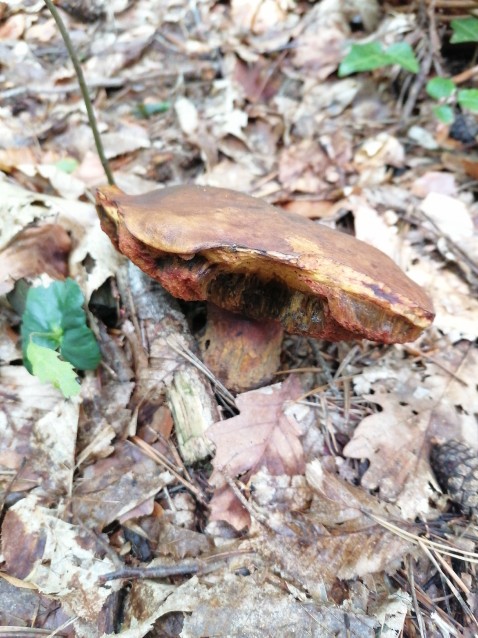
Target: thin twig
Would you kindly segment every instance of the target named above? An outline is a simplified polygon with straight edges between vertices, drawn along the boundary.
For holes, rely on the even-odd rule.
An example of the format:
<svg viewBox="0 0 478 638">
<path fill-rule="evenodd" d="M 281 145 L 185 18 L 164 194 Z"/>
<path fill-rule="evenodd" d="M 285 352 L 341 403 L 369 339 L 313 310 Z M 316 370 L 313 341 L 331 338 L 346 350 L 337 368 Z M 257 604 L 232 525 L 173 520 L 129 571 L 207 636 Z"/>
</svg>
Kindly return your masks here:
<svg viewBox="0 0 478 638">
<path fill-rule="evenodd" d="M 238 556 L 254 554 L 254 550 L 246 549 L 238 549 L 240 550 L 225 551 L 208 556 L 202 559 L 181 561 L 170 565 L 161 565 L 150 567 L 131 567 L 125 566 L 118 570 L 105 574 L 100 577 L 100 582 L 104 583 L 110 580 L 117 579 L 163 579 L 168 577 L 195 574 L 204 574 L 219 569 L 227 560 Z"/>
<path fill-rule="evenodd" d="M 174 351 L 200 370 L 211 382 L 216 392 L 223 398 L 227 405 L 237 410 L 237 407 L 234 398 L 224 385 L 223 385 L 194 353 L 174 338 L 174 335 L 170 335 L 167 339 L 167 343 Z"/>
<path fill-rule="evenodd" d="M 436 568 L 440 573 L 443 578 L 451 591 L 455 597 L 459 602 L 466 614 L 472 619 L 476 626 L 478 626 L 478 622 L 474 615 L 472 611 L 448 576 L 442 571 L 439 564 L 434 555 L 421 539 L 418 544 L 421 549 L 425 553 Z"/>
<path fill-rule="evenodd" d="M 146 442 L 137 436 L 131 436 L 131 442 L 156 462 L 164 467 L 168 471 L 175 476 L 176 479 L 189 491 L 193 494 L 201 504 L 206 505 L 207 500 L 204 494 L 195 486 L 187 480 L 183 478 L 179 472 L 174 467 L 170 461 L 160 452 L 151 446 Z"/>
<path fill-rule="evenodd" d="M 144 568 L 124 567 L 116 571 L 105 574 L 100 578 L 100 582 L 104 583 L 110 580 L 117 579 L 162 579 L 174 576 L 179 576 L 183 575 L 196 574 L 201 570 L 202 564 L 197 561 L 194 562 L 180 563 L 172 565 Z"/>
<path fill-rule="evenodd" d="M 421 638 L 426 638 L 426 632 L 422 614 L 421 614 L 417 598 L 417 594 L 415 584 L 414 571 L 413 569 L 412 558 L 410 555 L 408 558 L 407 571 L 408 569 L 408 577 L 410 584 L 410 590 L 411 594 L 419 631 Z"/>
<path fill-rule="evenodd" d="M 455 547 L 450 544 L 438 543 L 411 533 L 376 515 L 370 512 L 363 512 L 389 531 L 404 539 L 416 545 L 424 544 L 429 548 L 444 555 L 474 564 L 478 564 L 478 553 L 464 550 Z"/>
<path fill-rule="evenodd" d="M 109 184 L 116 185 L 106 157 L 98 128 L 96 119 L 82 70 L 82 69 L 65 25 L 57 9 L 51 0 L 44 0 L 57 25 L 66 47 L 76 73 L 81 92 L 86 108 L 89 124 L 92 131 L 97 151 Z"/>
</svg>

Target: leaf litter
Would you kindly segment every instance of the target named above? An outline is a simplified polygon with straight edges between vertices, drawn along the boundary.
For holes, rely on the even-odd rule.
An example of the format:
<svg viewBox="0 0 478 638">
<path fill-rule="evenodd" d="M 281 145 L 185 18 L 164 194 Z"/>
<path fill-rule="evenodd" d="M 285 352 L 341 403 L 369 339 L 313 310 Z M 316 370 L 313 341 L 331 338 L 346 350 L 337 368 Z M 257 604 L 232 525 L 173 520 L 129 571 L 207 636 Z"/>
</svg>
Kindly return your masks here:
<svg viewBox="0 0 478 638">
<path fill-rule="evenodd" d="M 105 13 L 92 2 L 74 10 L 63 2 L 63 16 L 79 50 L 118 184 L 128 192 L 147 192 L 156 186 L 191 182 L 236 188 L 351 233 L 386 251 L 432 296 L 437 314 L 433 327 L 414 344 L 386 348 L 371 344 L 310 344 L 304 339 L 286 337 L 282 354 L 283 372 L 272 385 L 232 397 L 205 374 L 196 343 L 203 310 L 182 307 L 136 278 L 100 231 L 89 190 L 104 181 L 70 62 L 44 3 L 1 8 L 0 204 L 0 487 L 3 505 L 0 584 L 0 617 L 2 625 L 42 628 L 69 636 L 222 635 L 226 636 L 351 635 L 475 635 L 476 629 L 475 577 L 468 561 L 447 562 L 441 573 L 416 540 L 419 536 L 473 552 L 477 543 L 473 526 L 441 496 L 428 462 L 432 438 L 460 439 L 476 450 L 477 307 L 476 207 L 467 175 L 476 176 L 471 153 L 432 118 L 429 100 L 419 93 L 416 122 L 400 121 L 402 107 L 392 93 L 388 70 L 337 79 L 336 70 L 350 44 L 371 37 L 393 42 L 426 40 L 430 30 L 412 10 L 389 13 L 375 2 L 297 4 L 293 2 L 213 2 L 161 4 L 143 1 L 110 3 Z M 67 401 L 57 389 L 34 378 L 21 366 L 20 316 L 4 295 L 18 294 L 17 280 L 37 281 L 45 273 L 54 278 L 74 277 L 86 295 L 89 322 L 102 346 L 103 362 L 96 372 L 83 373 L 80 398 Z M 181 560 L 196 561 L 197 574 L 159 580 L 101 581 L 101 576 L 125 566 L 173 565 Z M 166 105 L 142 118 L 139 105 Z M 395 88 L 405 86 L 403 77 L 392 71 Z M 458 576 L 453 591 L 443 576 Z M 451 8 L 436 13 L 439 25 Z"/>
</svg>

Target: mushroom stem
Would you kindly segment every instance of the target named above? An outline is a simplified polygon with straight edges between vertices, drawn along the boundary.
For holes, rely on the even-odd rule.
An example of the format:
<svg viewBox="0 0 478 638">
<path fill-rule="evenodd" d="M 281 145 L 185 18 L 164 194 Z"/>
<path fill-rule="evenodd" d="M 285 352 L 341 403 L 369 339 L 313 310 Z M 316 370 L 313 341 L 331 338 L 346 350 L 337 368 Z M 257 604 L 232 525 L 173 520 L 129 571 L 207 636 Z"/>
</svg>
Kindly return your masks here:
<svg viewBox="0 0 478 638">
<path fill-rule="evenodd" d="M 276 322 L 264 320 L 259 321 L 247 318 L 241 315 L 232 313 L 209 303 L 205 334 L 201 340 L 200 345 L 204 362 L 219 380 L 229 389 L 236 392 L 243 392 L 270 382 L 279 368 L 283 331 L 282 327 Z"/>
</svg>

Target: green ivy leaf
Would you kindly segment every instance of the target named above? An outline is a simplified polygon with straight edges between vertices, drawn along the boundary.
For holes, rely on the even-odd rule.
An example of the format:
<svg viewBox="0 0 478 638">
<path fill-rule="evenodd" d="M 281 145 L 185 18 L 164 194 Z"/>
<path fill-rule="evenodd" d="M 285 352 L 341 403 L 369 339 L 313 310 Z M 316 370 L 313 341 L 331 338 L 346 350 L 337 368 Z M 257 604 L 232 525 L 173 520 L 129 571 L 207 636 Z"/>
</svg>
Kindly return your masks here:
<svg viewBox="0 0 478 638">
<path fill-rule="evenodd" d="M 456 89 L 456 86 L 452 80 L 448 78 L 436 77 L 430 80 L 429 80 L 426 86 L 426 90 L 429 96 L 437 100 L 450 97 Z"/>
<path fill-rule="evenodd" d="M 433 113 L 439 120 L 445 124 L 451 124 L 454 120 L 454 114 L 453 110 L 450 106 L 446 105 L 439 105 L 434 107 L 433 108 Z"/>
<path fill-rule="evenodd" d="M 75 367 L 82 370 L 95 369 L 100 362 L 100 351 L 94 335 L 86 325 L 86 317 L 83 307 L 84 299 L 81 291 L 77 283 L 70 278 L 63 281 L 56 281 L 47 287 L 33 287 L 28 291 L 21 331 L 25 365 L 29 371 L 32 371 L 27 354 L 27 347 L 32 341 L 38 345 L 54 350 L 60 350 L 61 355 Z"/>
<path fill-rule="evenodd" d="M 50 348 L 41 346 L 32 341 L 28 343 L 26 351 L 27 357 L 31 364 L 33 374 L 39 378 L 41 382 L 47 382 L 51 383 L 61 391 L 66 398 L 77 395 L 80 391 L 81 387 L 77 380 L 76 374 L 71 364 L 60 359 L 60 355 Z"/>
<path fill-rule="evenodd" d="M 390 58 L 383 52 L 382 45 L 378 42 L 372 42 L 364 44 L 353 44 L 350 51 L 342 61 L 339 67 L 338 72 L 339 77 L 343 77 L 353 73 L 373 70 L 385 66 L 390 63 Z"/>
<path fill-rule="evenodd" d="M 452 20 L 451 25 L 453 32 L 450 42 L 454 44 L 466 42 L 478 42 L 478 19 L 472 16 L 465 18 Z"/>
<path fill-rule="evenodd" d="M 385 52 L 390 60 L 390 63 L 397 64 L 403 69 L 416 74 L 419 70 L 419 64 L 411 46 L 405 42 L 397 42 L 388 47 Z"/>
<path fill-rule="evenodd" d="M 473 112 L 478 112 L 478 89 L 463 89 L 458 91 L 457 98 L 458 102 L 462 108 L 467 109 Z"/>
</svg>

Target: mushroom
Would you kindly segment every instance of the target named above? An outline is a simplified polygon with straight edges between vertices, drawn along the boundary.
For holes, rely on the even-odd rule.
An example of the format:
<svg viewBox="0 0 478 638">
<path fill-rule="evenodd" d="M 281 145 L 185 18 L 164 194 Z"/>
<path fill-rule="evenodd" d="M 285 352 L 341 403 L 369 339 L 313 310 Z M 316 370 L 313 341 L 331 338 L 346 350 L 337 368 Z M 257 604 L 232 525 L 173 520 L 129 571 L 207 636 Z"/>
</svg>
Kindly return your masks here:
<svg viewBox="0 0 478 638">
<path fill-rule="evenodd" d="M 259 322 L 271 321 L 281 325 L 286 332 L 334 341 L 364 338 L 383 343 L 402 343 L 416 339 L 434 318 L 432 302 L 424 290 L 408 278 L 393 261 L 379 250 L 353 237 L 270 205 L 262 200 L 228 189 L 188 185 L 161 189 L 131 197 L 112 185 L 97 190 L 97 208 L 102 227 L 118 250 L 124 254 L 174 296 L 184 300 L 206 300 L 221 308 Z"/>
</svg>

